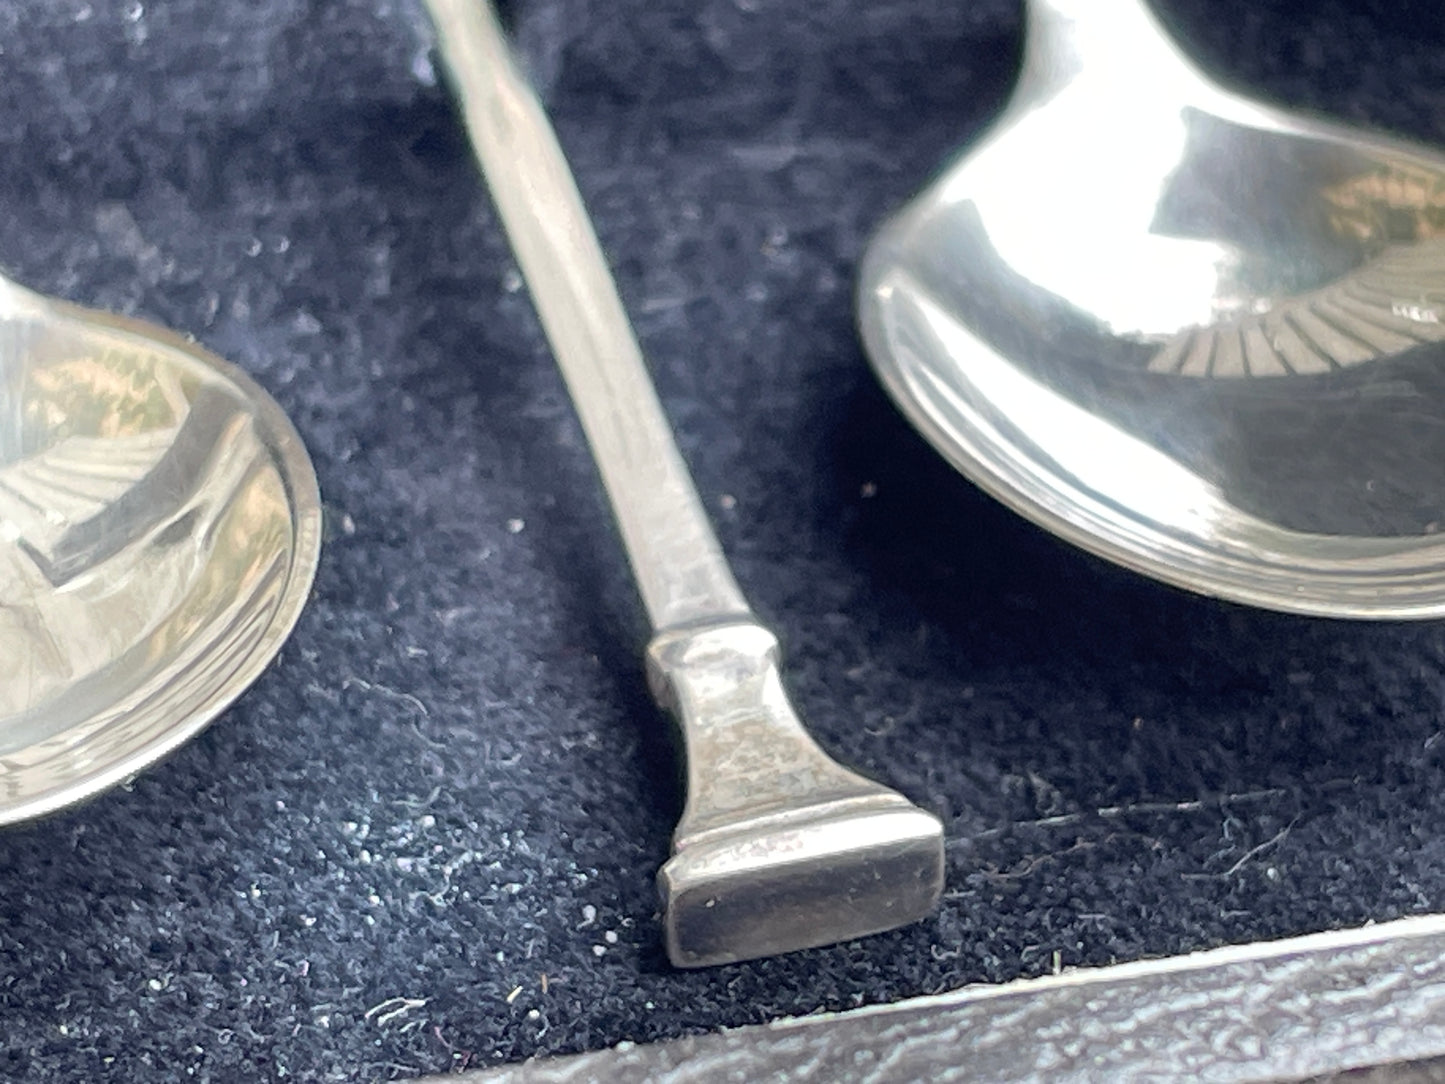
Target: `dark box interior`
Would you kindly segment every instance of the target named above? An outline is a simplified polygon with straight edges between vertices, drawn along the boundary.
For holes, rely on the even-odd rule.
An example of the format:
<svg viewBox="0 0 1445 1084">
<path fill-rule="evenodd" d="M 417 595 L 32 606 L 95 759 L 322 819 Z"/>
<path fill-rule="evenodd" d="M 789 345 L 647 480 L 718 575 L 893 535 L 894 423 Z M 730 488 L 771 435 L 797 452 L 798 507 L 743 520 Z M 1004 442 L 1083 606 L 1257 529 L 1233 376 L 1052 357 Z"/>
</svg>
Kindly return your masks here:
<svg viewBox="0 0 1445 1084">
<path fill-rule="evenodd" d="M 203 736 L 131 784 L 77 809 L 0 833 L 0 1075 L 7 1079 L 385 1079 L 671 1036 L 1047 973 L 1359 924 L 1445 907 L 1444 628 L 1438 623 L 1356 625 L 1254 612 L 1164 589 L 1070 549 L 980 495 L 909 430 L 872 379 L 852 325 L 853 271 L 871 229 L 987 123 L 1007 93 L 1021 46 L 1016 2 L 536 0 L 507 10 L 590 205 L 683 449 L 746 592 L 783 639 L 788 680 L 804 715 L 829 749 L 943 815 L 950 834 L 947 898 L 935 918 L 897 933 L 773 960 L 680 974 L 662 958 L 652 881 L 681 802 L 666 724 L 649 700 L 639 659 L 647 629 L 579 431 L 430 56 L 423 19 L 409 1 L 0 0 L 0 263 L 27 285 L 187 331 L 248 370 L 289 410 L 315 457 L 326 507 L 328 538 L 313 601 L 276 665 Z M 1445 145 L 1445 32 L 1436 2 L 1173 0 L 1162 12 L 1194 54 L 1233 80 L 1280 101 Z"/>
</svg>

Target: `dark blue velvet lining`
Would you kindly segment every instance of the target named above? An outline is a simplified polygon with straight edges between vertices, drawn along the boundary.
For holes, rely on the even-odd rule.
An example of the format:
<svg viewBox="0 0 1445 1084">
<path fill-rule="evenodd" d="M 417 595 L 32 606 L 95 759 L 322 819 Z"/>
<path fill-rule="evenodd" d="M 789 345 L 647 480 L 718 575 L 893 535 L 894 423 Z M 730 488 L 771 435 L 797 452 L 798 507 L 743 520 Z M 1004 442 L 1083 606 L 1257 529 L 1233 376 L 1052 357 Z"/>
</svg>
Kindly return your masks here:
<svg viewBox="0 0 1445 1084">
<path fill-rule="evenodd" d="M 254 373 L 291 413 L 314 453 L 328 509 L 329 539 L 313 602 L 276 667 L 201 738 L 123 790 L 0 839 L 0 1077 L 7 1079 L 379 1079 L 669 1036 L 1045 973 L 1445 909 L 1442 625 L 1349 625 L 1268 615 L 1185 596 L 1081 556 L 1002 510 L 953 473 L 902 422 L 870 377 L 852 326 L 852 272 L 870 230 L 998 108 L 1016 65 L 1020 16 L 1013 2 L 537 0 L 510 11 L 596 219 L 682 445 L 746 591 L 781 634 L 796 701 L 828 747 L 943 814 L 953 838 L 946 903 L 931 922 L 856 944 L 697 973 L 671 972 L 659 951 L 652 885 L 679 803 L 669 742 L 641 678 L 643 619 L 573 417 L 406 1 L 0 0 L 0 261 L 29 285 L 187 330 Z M 1445 144 L 1445 40 L 1436 3 L 1176 1 L 1166 11 L 1202 58 L 1284 100 Z"/>
</svg>

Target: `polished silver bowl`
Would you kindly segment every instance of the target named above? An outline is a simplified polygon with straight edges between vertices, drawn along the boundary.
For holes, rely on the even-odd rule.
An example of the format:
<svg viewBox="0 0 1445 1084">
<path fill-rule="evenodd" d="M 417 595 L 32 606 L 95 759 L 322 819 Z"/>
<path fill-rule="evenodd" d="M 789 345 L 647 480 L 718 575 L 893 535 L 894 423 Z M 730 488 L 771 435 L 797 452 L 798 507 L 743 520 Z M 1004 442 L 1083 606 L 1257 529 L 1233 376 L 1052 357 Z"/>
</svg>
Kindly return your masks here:
<svg viewBox="0 0 1445 1084">
<path fill-rule="evenodd" d="M 270 397 L 239 370 L 177 337 L 134 321 L 95 313 L 35 294 L 0 279 L 0 824 L 43 814 L 121 781 L 198 732 L 259 675 L 296 622 L 319 560 L 320 508 L 315 475 L 296 431 Z"/>
<path fill-rule="evenodd" d="M 1185 57 L 1139 0 L 1029 0 L 1024 72 L 1001 119 L 923 194 L 885 225 L 865 256 L 860 293 L 861 326 L 871 359 L 903 411 L 945 456 L 985 490 L 1064 538 L 1125 566 L 1191 590 L 1287 611 L 1350 617 L 1445 616 L 1445 160 L 1428 149 L 1260 104 L 1219 86 Z"/>
</svg>

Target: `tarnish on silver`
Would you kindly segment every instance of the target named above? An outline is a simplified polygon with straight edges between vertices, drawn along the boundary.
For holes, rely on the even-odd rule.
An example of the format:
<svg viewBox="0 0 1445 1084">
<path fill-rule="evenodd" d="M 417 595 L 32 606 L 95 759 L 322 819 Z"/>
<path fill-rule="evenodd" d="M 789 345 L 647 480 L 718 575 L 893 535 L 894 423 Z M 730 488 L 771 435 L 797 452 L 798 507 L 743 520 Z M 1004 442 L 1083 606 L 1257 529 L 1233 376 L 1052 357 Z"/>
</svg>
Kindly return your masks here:
<svg viewBox="0 0 1445 1084">
<path fill-rule="evenodd" d="M 1028 0 L 1024 67 L 1011 101 L 995 126 L 880 232 L 865 255 L 859 295 L 861 329 L 875 369 L 909 418 L 953 464 L 989 493 L 1073 543 L 1148 575 L 1196 591 L 1293 612 L 1365 618 L 1445 616 L 1445 261 L 1445 157 L 1426 149 L 1266 106 L 1220 87 L 1179 51 L 1142 0 Z"/>
<path fill-rule="evenodd" d="M 688 758 L 689 803 L 660 879 L 668 953 L 677 966 L 704 966 L 816 946 L 905 925 L 929 914 L 942 890 L 943 826 L 896 793 L 842 769 L 813 745 L 788 704 L 778 674 L 776 640 L 754 618 L 729 569 L 674 441 L 585 209 L 544 112 L 511 59 L 494 12 L 482 0 L 428 0 L 440 47 L 480 164 L 583 426 L 611 503 L 656 636 L 648 652 L 653 688 L 680 725 Z"/>
<path fill-rule="evenodd" d="M 168 332 L 37 295 L 0 278 L 0 825 L 44 814 L 122 781 L 196 733 L 236 698 L 274 657 L 299 616 L 318 563 L 321 507 L 314 473 L 299 437 L 274 401 L 241 371 Z"/>
</svg>

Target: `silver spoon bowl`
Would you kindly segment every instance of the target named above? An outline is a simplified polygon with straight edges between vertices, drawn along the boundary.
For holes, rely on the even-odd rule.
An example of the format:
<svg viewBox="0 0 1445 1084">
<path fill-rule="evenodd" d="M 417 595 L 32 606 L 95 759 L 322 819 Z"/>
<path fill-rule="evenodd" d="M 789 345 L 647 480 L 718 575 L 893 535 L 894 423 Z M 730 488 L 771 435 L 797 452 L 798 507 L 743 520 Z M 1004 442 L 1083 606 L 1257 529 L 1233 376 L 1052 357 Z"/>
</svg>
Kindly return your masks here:
<svg viewBox="0 0 1445 1084">
<path fill-rule="evenodd" d="M 241 371 L 168 332 L 46 298 L 0 278 L 0 825 L 46 813 L 118 783 L 193 736 L 241 693 L 273 658 L 298 617 L 317 566 L 321 511 L 314 472 L 297 433 L 272 399 Z"/>
<path fill-rule="evenodd" d="M 1140 0 L 1028 0 L 1024 71 L 1003 115 L 984 138 L 881 230 L 864 258 L 859 318 L 867 349 L 886 387 L 926 438 L 973 481 L 1021 513 L 1088 550 L 1161 580 L 1202 593 L 1286 611 L 1360 618 L 1445 616 L 1445 159 L 1425 149 L 1255 103 L 1214 83 L 1180 52 Z"/>
</svg>

